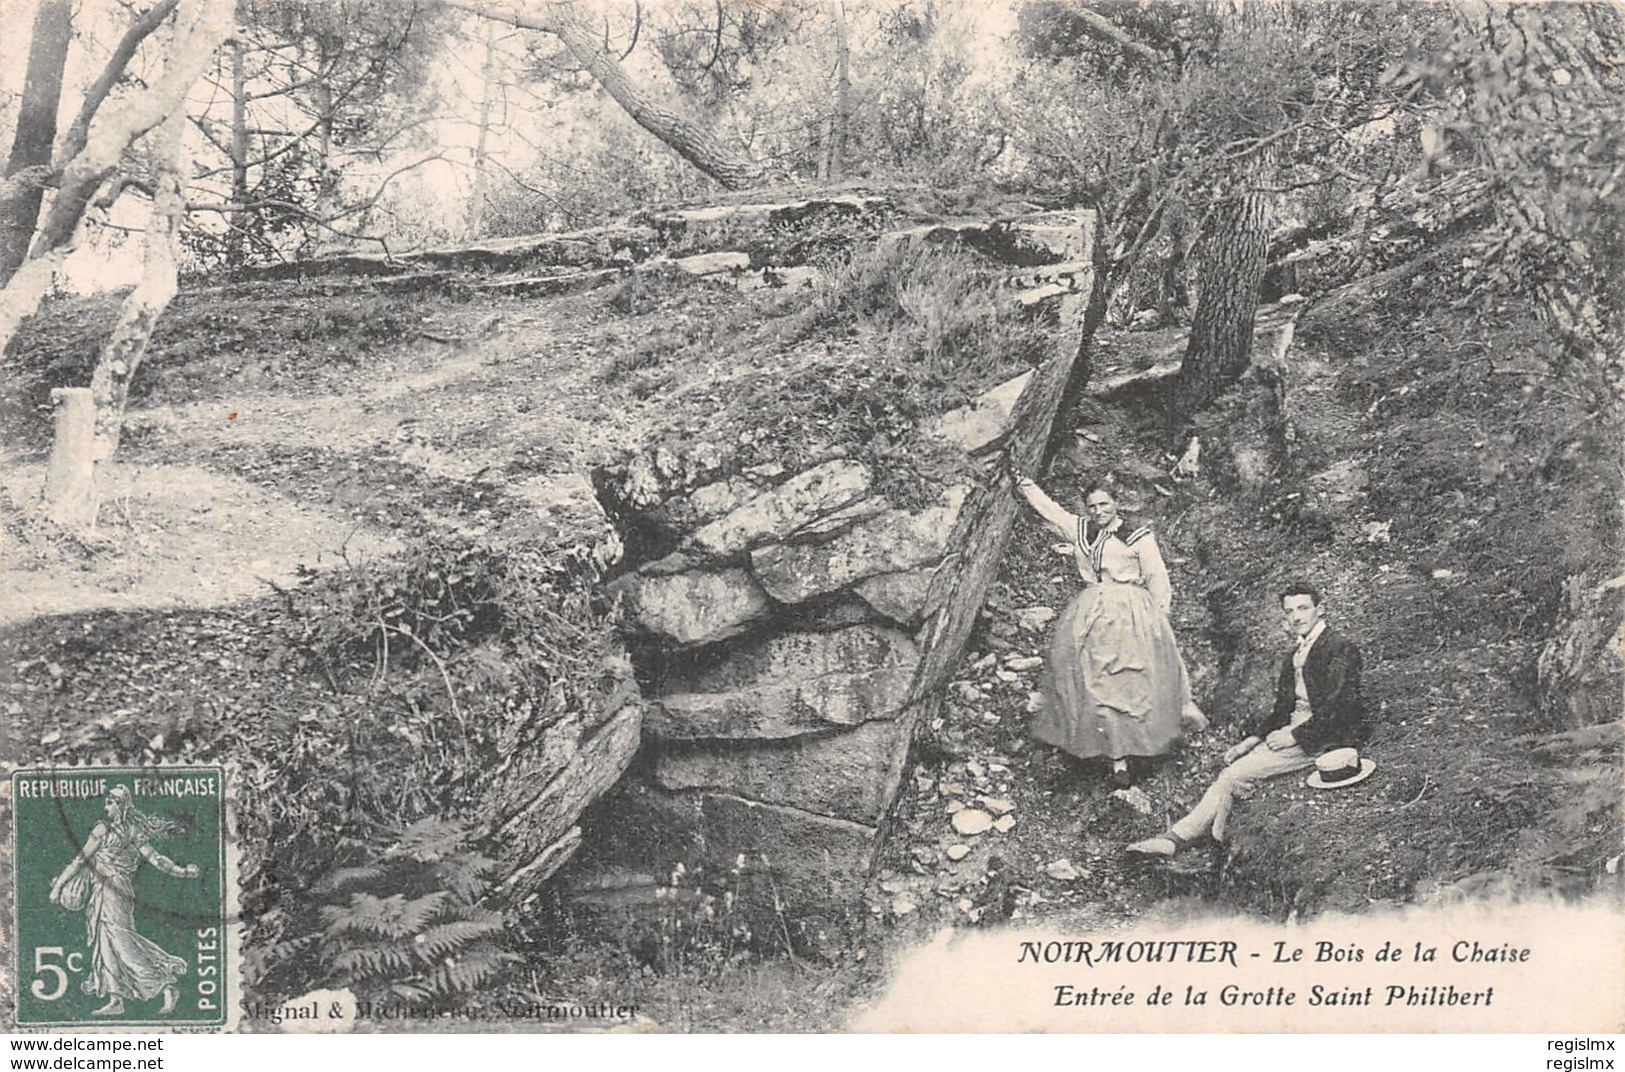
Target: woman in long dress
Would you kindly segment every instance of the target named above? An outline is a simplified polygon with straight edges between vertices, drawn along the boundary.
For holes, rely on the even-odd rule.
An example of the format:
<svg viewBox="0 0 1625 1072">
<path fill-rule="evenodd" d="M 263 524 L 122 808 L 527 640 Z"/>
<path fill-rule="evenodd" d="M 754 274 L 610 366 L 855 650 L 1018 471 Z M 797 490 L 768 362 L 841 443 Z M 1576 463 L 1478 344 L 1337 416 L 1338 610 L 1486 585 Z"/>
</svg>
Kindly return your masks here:
<svg viewBox="0 0 1625 1072">
<path fill-rule="evenodd" d="M 196 865 L 180 866 L 153 849 L 151 840 L 171 831 L 170 823 L 135 809 L 126 786 L 113 786 L 106 795 L 106 821 L 97 823 L 82 850 L 72 859 L 52 884 L 49 900 L 68 909 L 85 912 L 91 959 L 89 975 L 82 985 L 84 993 L 108 1000 L 95 1014 L 111 1016 L 122 1015 L 125 999 L 147 1000 L 162 994 L 161 1015 L 171 1013 L 178 999 L 177 981 L 187 973 L 187 963 L 138 933 L 135 926 L 133 877 L 143 859 L 161 872 L 177 877 L 194 878 L 200 873 Z"/>
<path fill-rule="evenodd" d="M 1185 729 L 1204 729 L 1208 721 L 1192 700 L 1188 674 L 1168 618 L 1172 595 L 1167 569 L 1151 529 L 1123 521 L 1112 493 L 1096 485 L 1085 494 L 1086 517 L 1066 511 L 1027 477 L 1016 477 L 1016 488 L 1036 512 L 1070 543 L 1085 587 L 1057 620 L 1046 676 L 1045 702 L 1031 729 L 1036 738 L 1081 758 L 1103 757 L 1112 761 L 1114 784 L 1130 785 L 1128 758 L 1164 755 L 1182 736 Z"/>
</svg>

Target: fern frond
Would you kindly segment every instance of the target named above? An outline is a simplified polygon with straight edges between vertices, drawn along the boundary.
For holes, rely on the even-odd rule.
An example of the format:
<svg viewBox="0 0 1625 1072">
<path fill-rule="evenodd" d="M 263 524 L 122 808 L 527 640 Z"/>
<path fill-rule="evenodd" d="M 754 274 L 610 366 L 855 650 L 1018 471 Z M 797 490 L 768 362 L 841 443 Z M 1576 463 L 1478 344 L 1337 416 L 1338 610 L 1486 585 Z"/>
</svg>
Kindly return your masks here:
<svg viewBox="0 0 1625 1072">
<path fill-rule="evenodd" d="M 348 887 L 363 883 L 375 882 L 387 875 L 387 868 L 377 864 L 368 864 L 359 866 L 338 868 L 324 876 L 317 882 L 314 888 L 317 893 L 327 893 L 340 892 Z"/>
<path fill-rule="evenodd" d="M 329 937 L 335 938 L 348 934 L 364 934 L 396 939 L 408 937 L 420 931 L 439 913 L 450 898 L 450 894 L 444 891 L 436 891 L 409 900 L 399 893 L 383 899 L 363 892 L 353 893 L 348 905 L 322 907 L 321 913 Z"/>
<path fill-rule="evenodd" d="M 389 973 L 398 973 L 410 970 L 413 964 L 413 959 L 409 948 L 399 943 L 374 943 L 345 949 L 329 958 L 333 967 L 353 979 L 362 980 Z"/>
<path fill-rule="evenodd" d="M 251 979 L 261 977 L 276 966 L 306 953 L 321 936 L 316 934 L 310 934 L 279 941 L 263 947 L 250 947 L 244 950 L 244 966 Z"/>
<path fill-rule="evenodd" d="M 458 854 L 470 839 L 468 830 L 462 823 L 432 816 L 417 821 L 403 831 L 396 844 L 385 853 L 386 857 L 406 857 L 422 863 L 433 863 Z"/>
<path fill-rule="evenodd" d="M 488 918 L 458 920 L 432 925 L 414 937 L 413 944 L 417 954 L 425 960 L 436 961 L 453 954 L 463 947 L 479 939 L 493 936 L 502 932 L 505 924 L 498 913 L 484 913 Z"/>
<path fill-rule="evenodd" d="M 462 852 L 437 863 L 435 867 L 436 878 L 441 886 L 453 893 L 466 904 L 472 904 L 484 893 L 488 885 L 486 876 L 498 866 L 494 860 L 474 852 Z"/>
<path fill-rule="evenodd" d="M 427 925 L 444 911 L 451 899 L 451 894 L 442 890 L 437 890 L 406 902 L 402 907 L 400 921 L 406 933 L 415 934 L 422 932 Z"/>
<path fill-rule="evenodd" d="M 484 944 L 467 950 L 464 954 L 450 958 L 427 977 L 424 984 L 437 994 L 466 993 L 479 987 L 519 958 L 515 955 Z"/>
<path fill-rule="evenodd" d="M 405 982 L 398 982 L 391 985 L 390 991 L 410 1005 L 419 1006 L 426 1004 L 435 996 L 434 990 L 421 983 Z"/>
</svg>

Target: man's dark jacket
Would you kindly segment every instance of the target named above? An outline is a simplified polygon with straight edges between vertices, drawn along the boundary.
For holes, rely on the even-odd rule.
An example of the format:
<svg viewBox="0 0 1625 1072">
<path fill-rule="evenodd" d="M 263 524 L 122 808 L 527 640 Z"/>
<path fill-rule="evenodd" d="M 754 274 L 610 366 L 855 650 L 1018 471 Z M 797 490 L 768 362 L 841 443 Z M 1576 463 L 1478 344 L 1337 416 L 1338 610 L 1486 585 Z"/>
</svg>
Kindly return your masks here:
<svg viewBox="0 0 1625 1072">
<path fill-rule="evenodd" d="M 1304 681 L 1313 717 L 1291 731 L 1299 746 L 1312 756 L 1336 748 L 1360 745 L 1366 734 L 1366 709 L 1361 690 L 1361 658 L 1357 646 L 1327 627 L 1309 649 L 1304 666 Z M 1288 726 L 1295 706 L 1295 678 L 1292 653 L 1288 653 L 1282 664 L 1273 709 L 1267 717 L 1255 720 L 1249 731 L 1251 735 L 1262 737 L 1275 729 Z"/>
</svg>

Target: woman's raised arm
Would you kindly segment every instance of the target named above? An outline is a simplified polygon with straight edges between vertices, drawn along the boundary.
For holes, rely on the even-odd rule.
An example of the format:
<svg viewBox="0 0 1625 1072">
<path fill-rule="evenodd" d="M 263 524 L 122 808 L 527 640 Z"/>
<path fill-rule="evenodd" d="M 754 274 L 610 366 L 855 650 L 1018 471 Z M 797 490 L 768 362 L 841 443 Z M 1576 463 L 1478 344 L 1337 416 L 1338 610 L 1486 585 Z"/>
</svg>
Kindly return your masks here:
<svg viewBox="0 0 1625 1072">
<path fill-rule="evenodd" d="M 1077 539 L 1079 516 L 1067 511 L 1052 499 L 1031 479 L 1019 475 L 1015 477 L 1015 488 L 1045 521 L 1064 538 L 1070 541 Z"/>
</svg>

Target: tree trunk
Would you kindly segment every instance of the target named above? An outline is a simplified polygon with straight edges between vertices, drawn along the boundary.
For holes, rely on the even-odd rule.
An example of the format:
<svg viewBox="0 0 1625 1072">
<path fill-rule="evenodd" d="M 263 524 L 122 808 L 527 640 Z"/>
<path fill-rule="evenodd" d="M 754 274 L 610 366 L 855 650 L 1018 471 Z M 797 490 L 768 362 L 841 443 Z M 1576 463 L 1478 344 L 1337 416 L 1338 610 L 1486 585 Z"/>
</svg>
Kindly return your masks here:
<svg viewBox="0 0 1625 1072">
<path fill-rule="evenodd" d="M 142 279 L 121 305 L 119 318 L 99 356 L 88 393 L 91 404 L 91 433 L 87 450 L 77 396 L 71 428 L 65 415 L 58 418 L 58 443 L 54 448 L 45 494 L 48 515 L 62 524 L 93 525 L 96 511 L 96 477 L 99 469 L 117 450 L 130 382 L 143 358 L 157 322 L 178 290 L 177 257 L 179 232 L 185 210 L 180 173 L 181 135 L 186 116 L 179 108 L 152 135 L 155 166 L 153 203 L 147 228 Z"/>
<path fill-rule="evenodd" d="M 1617 262 L 1598 238 L 1625 223 L 1618 193 L 1617 144 L 1585 162 L 1585 171 L 1570 170 L 1569 183 L 1597 191 L 1591 210 L 1578 212 L 1564 197 L 1553 197 L 1549 174 L 1540 171 L 1517 136 L 1500 137 L 1487 137 L 1485 150 L 1505 184 L 1504 214 L 1511 226 L 1528 234 L 1545 236 L 1556 266 L 1538 278 L 1534 289 L 1545 318 L 1561 338 L 1581 387 L 1601 405 L 1617 405 L 1625 396 L 1625 292 L 1620 286 Z M 1516 93 L 1492 103 L 1499 125 L 1532 128 L 1551 124 L 1575 134 L 1597 122 L 1617 122 L 1618 104 L 1625 89 L 1616 58 L 1625 44 L 1625 15 L 1609 4 L 1592 11 L 1581 5 L 1535 5 L 1510 8 L 1505 15 L 1518 29 L 1525 51 L 1520 60 L 1534 73 L 1537 86 L 1560 87 L 1549 94 Z M 1594 130 L 1599 142 L 1604 130 Z"/>
<path fill-rule="evenodd" d="M 183 12 L 164 71 L 156 81 L 109 112 L 99 112 L 90 123 L 83 149 L 63 167 L 61 183 L 29 256 L 0 293 L 0 352 L 4 351 L 23 319 L 32 314 L 64 261 L 92 198 L 117 168 L 128 146 L 183 106 L 186 92 L 202 73 L 231 27 L 231 0 L 203 0 Z"/>
<path fill-rule="evenodd" d="M 42 0 L 34 21 L 24 87 L 11 149 L 6 164 L 5 177 L 9 179 L 26 169 L 50 165 L 55 138 L 64 70 L 72 34 L 72 5 L 70 0 Z M 7 282 L 25 258 L 38 220 L 43 194 L 43 185 L 32 181 L 12 190 L 12 196 L 0 206 L 0 287 Z"/>
<path fill-rule="evenodd" d="M 96 500 L 93 476 L 95 464 L 95 409 L 91 390 L 87 388 L 56 388 L 50 392 L 55 414 L 53 446 L 48 464 L 44 494 L 47 517 L 59 525 L 82 529 L 94 527 L 98 505 Z"/>
<path fill-rule="evenodd" d="M 1187 349 L 1173 387 L 1173 419 L 1180 422 L 1208 405 L 1248 368 L 1259 289 L 1266 265 L 1269 231 L 1269 198 L 1257 188 L 1273 169 L 1273 159 L 1259 159 L 1252 168 L 1248 188 L 1229 195 L 1215 209 L 1205 233 L 1199 264 L 1201 279 Z"/>
<path fill-rule="evenodd" d="M 1185 294 L 1186 224 L 1182 214 L 1176 212 L 1168 221 L 1166 231 L 1170 246 L 1169 254 L 1162 264 L 1159 276 L 1156 302 L 1159 321 L 1162 326 L 1169 326 L 1177 322 L 1179 309 L 1185 306 Z"/>
<path fill-rule="evenodd" d="M 235 207 L 227 215 L 228 232 L 226 262 L 228 270 L 237 273 L 247 264 L 245 213 L 240 207 L 248 202 L 248 166 L 247 97 L 244 46 L 240 38 L 230 42 L 232 88 L 231 164 L 231 202 Z"/>
<path fill-rule="evenodd" d="M 100 460 L 110 456 L 117 448 L 130 382 L 142 360 L 157 321 L 178 291 L 178 258 L 179 234 L 184 215 L 184 199 L 180 169 L 184 113 L 178 109 L 153 135 L 153 154 L 155 159 L 154 196 L 147 228 L 142 278 L 122 304 L 119 319 L 101 353 L 90 384 L 96 407 L 96 435 Z"/>
<path fill-rule="evenodd" d="M 1042 472 L 1073 438 L 1073 429 L 1068 419 L 1085 396 L 1093 376 L 1093 352 L 1096 334 L 1106 318 L 1111 278 L 1112 257 L 1101 236 L 1092 230 L 1097 224 L 1091 220 L 1089 256 L 1093 269 L 1085 303 L 1079 317 L 1074 353 L 1042 449 L 1036 455 L 1013 452 L 1009 456 L 1019 466 L 1033 472 Z"/>
<path fill-rule="evenodd" d="M 495 36 L 494 25 L 487 28 L 484 61 L 482 67 L 482 87 L 476 148 L 474 153 L 472 189 L 465 224 L 465 233 L 468 238 L 478 237 L 482 226 L 487 194 L 487 178 L 488 164 L 487 149 L 490 126 L 491 102 L 495 87 Z"/>
<path fill-rule="evenodd" d="M 850 53 L 846 12 L 843 0 L 834 0 L 833 11 L 836 35 L 836 75 L 835 112 L 831 143 L 829 177 L 838 180 L 845 176 L 847 145 L 851 114 L 851 97 L 849 67 Z"/>
<path fill-rule="evenodd" d="M 637 123 L 701 171 L 729 189 L 740 189 L 759 182 L 764 175 L 761 165 L 726 148 L 695 119 L 667 105 L 634 84 L 614 56 L 605 52 L 599 39 L 583 25 L 568 3 L 550 3 L 536 13 L 478 5 L 460 0 L 451 0 L 450 6 L 520 27 L 553 34 L 623 109 Z"/>
</svg>

